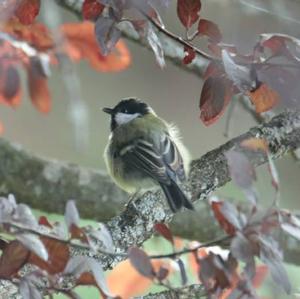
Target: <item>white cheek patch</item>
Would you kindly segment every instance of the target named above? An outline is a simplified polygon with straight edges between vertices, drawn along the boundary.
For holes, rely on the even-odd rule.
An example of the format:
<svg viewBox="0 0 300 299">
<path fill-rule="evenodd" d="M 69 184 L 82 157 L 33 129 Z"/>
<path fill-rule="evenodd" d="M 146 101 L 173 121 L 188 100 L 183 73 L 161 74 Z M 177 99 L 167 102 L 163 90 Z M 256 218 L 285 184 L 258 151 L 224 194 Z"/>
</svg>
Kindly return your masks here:
<svg viewBox="0 0 300 299">
<path fill-rule="evenodd" d="M 118 112 L 115 116 L 116 123 L 119 125 L 125 124 L 140 116 L 141 114 L 139 113 L 129 114 Z"/>
</svg>

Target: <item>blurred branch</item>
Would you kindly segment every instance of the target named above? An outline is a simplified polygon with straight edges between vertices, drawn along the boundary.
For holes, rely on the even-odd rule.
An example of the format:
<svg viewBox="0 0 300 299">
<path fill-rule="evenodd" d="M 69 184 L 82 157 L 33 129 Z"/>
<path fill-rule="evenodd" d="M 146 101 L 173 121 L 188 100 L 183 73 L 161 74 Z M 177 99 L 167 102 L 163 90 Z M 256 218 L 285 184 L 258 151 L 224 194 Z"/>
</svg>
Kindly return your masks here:
<svg viewBox="0 0 300 299">
<path fill-rule="evenodd" d="M 82 168 L 76 165 L 59 161 L 44 159 L 37 156 L 25 150 L 19 145 L 0 139 L 0 194 L 14 193 L 15 196 L 36 209 L 41 209 L 51 213 L 52 211 L 63 215 L 67 199 L 76 198 L 78 207 L 83 217 L 105 220 L 109 219 L 119 212 L 122 206 L 124 206 L 125 193 L 118 189 L 107 175 L 103 172 L 90 169 Z"/>
<path fill-rule="evenodd" d="M 75 197 L 78 209 L 83 217 L 106 220 L 116 214 L 124 204 L 125 195 L 111 181 L 109 177 L 101 172 L 58 161 L 42 159 L 3 139 L 0 139 L 0 190 L 2 194 L 13 193 L 20 199 L 34 208 L 42 209 L 48 212 L 54 212 L 63 213 L 66 201 Z M 253 165 L 257 166 L 267 162 L 267 158 L 263 152 L 253 152 L 239 147 L 240 142 L 249 138 L 256 137 L 265 139 L 269 146 L 273 159 L 277 159 L 286 153 L 300 146 L 300 114 L 296 112 L 285 112 L 273 118 L 270 122 L 254 128 L 214 150 L 210 151 L 199 159 L 192 162 L 189 180 L 189 187 L 193 200 L 204 199 L 213 191 L 231 181 L 224 153 L 231 149 L 242 150 L 248 157 Z M 174 215 L 166 207 L 163 195 L 159 191 L 155 193 L 148 192 L 131 204 L 118 216 L 113 217 L 107 224 L 111 232 L 118 252 L 126 252 L 131 245 L 139 245 L 152 235 L 154 224 L 158 222 L 170 222 Z M 176 235 L 191 239 L 196 239 L 202 242 L 220 237 L 220 230 L 211 216 L 207 207 L 203 204 L 197 212 L 186 211 L 177 215 L 174 219 L 172 229 Z M 285 250 L 286 260 L 299 264 L 296 253 L 297 249 L 294 243 L 287 241 Z M 98 258 L 105 269 L 110 268 L 121 259 L 99 255 Z M 76 254 L 84 254 L 76 249 Z"/>
<path fill-rule="evenodd" d="M 182 62 L 184 55 L 183 45 L 179 43 L 178 39 L 173 36 L 168 36 L 164 31 L 159 31 L 158 33 L 160 41 L 163 47 L 165 56 L 170 61 L 184 69 L 192 72 L 199 76 L 203 75 L 210 60 L 205 59 L 203 55 L 197 55 L 193 62 L 188 65 L 183 64 Z M 147 47 L 147 45 L 142 43 L 140 38 L 138 34 L 131 25 L 127 22 L 123 22 L 119 24 L 119 28 L 121 29 L 123 36 L 129 40 L 139 44 L 140 45 Z M 56 3 L 64 8 L 68 11 L 72 13 L 81 18 L 81 9 L 83 0 L 56 0 Z"/>
</svg>

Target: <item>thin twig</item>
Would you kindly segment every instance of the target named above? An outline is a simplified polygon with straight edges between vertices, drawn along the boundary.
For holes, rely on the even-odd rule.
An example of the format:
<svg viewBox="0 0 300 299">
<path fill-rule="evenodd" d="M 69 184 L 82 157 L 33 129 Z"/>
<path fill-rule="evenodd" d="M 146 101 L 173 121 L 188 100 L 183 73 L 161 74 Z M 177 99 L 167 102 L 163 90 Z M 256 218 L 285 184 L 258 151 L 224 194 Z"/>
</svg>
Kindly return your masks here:
<svg viewBox="0 0 300 299">
<path fill-rule="evenodd" d="M 70 239 L 64 239 L 47 233 L 41 232 L 37 230 L 31 228 L 25 227 L 19 224 L 11 222 L 6 222 L 4 225 L 15 229 L 24 233 L 28 233 L 36 235 L 40 237 L 44 237 L 52 240 L 57 241 L 70 246 L 78 249 L 89 250 L 91 249 L 90 246 L 80 243 L 75 242 Z M 150 259 L 173 258 L 188 253 L 194 252 L 201 248 L 207 247 L 219 244 L 227 240 L 229 240 L 232 238 L 229 236 L 223 236 L 223 237 L 204 243 L 200 244 L 193 248 L 188 248 L 168 254 L 156 255 L 150 255 L 149 257 Z M 103 254 L 115 257 L 119 257 L 128 258 L 128 254 L 119 252 L 119 253 L 107 251 L 97 247 L 97 253 Z"/>
<path fill-rule="evenodd" d="M 218 245 L 223 242 L 231 239 L 233 237 L 229 236 L 224 236 L 217 239 L 200 244 L 193 248 L 186 248 L 182 250 L 174 252 L 170 254 L 154 255 L 152 255 L 148 256 L 152 259 L 173 258 L 175 258 L 181 255 L 189 253 L 194 252 L 201 248 L 208 247 L 216 245 Z"/>
<path fill-rule="evenodd" d="M 149 21 L 153 26 L 157 28 L 157 30 L 161 32 L 165 35 L 183 45 L 184 46 L 191 48 L 193 50 L 199 55 L 205 59 L 211 61 L 221 61 L 220 59 L 212 56 L 196 47 L 190 43 L 186 41 L 180 37 L 171 32 L 164 28 L 157 22 L 153 19 L 147 15 L 143 13 L 143 14 Z"/>
</svg>

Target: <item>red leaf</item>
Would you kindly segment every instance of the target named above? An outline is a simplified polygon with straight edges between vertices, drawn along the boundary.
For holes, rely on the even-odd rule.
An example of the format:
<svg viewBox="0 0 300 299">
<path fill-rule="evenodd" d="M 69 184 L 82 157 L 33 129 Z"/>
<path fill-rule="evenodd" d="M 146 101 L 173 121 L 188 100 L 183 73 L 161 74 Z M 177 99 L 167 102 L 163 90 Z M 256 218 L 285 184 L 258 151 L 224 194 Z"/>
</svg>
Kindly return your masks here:
<svg viewBox="0 0 300 299">
<path fill-rule="evenodd" d="M 4 31 L 21 40 L 26 41 L 39 51 L 48 51 L 51 59 L 50 62 L 53 64 L 57 63 L 57 55 L 62 54 L 67 55 L 69 59 L 75 62 L 85 59 L 89 62 L 91 66 L 98 71 L 106 72 L 119 71 L 126 69 L 131 64 L 131 54 L 123 41 L 119 41 L 116 45 L 112 53 L 104 57 L 101 53 L 95 37 L 95 27 L 93 23 L 88 21 L 77 23 L 65 23 L 59 27 L 59 33 L 64 36 L 64 41 L 62 44 L 58 45 L 54 42 L 51 33 L 44 24 L 34 23 L 30 26 L 25 26 L 14 20 L 12 20 L 5 24 Z M 0 47 L 1 54 L 3 50 L 3 43 Z M 26 66 L 28 63 L 28 57 L 26 57 Z M 9 49 L 9 54 L 11 54 L 11 49 Z"/>
<path fill-rule="evenodd" d="M 172 233 L 169 228 L 168 226 L 163 223 L 156 223 L 154 227 L 155 231 L 156 231 L 167 240 L 173 245 L 174 245 L 174 239 Z"/>
<path fill-rule="evenodd" d="M 29 262 L 48 272 L 50 274 L 55 274 L 63 271 L 65 268 L 70 256 L 69 249 L 68 245 L 62 242 L 51 239 L 44 237 L 40 238 L 44 245 L 48 253 L 48 261 L 45 261 L 33 253 L 30 255 Z"/>
<path fill-rule="evenodd" d="M 247 93 L 252 103 L 255 107 L 256 112 L 259 113 L 265 112 L 273 108 L 279 101 L 279 94 L 274 90 L 270 88 L 267 84 L 263 83 L 256 90 L 252 92 Z"/>
<path fill-rule="evenodd" d="M 199 0 L 178 0 L 177 3 L 177 14 L 182 24 L 188 29 L 198 20 L 201 7 L 201 1 Z"/>
<path fill-rule="evenodd" d="M 203 76 L 204 81 L 210 77 L 219 77 L 223 75 L 225 75 L 224 70 L 221 69 L 221 65 L 215 61 L 211 61 L 207 67 L 205 72 Z"/>
<path fill-rule="evenodd" d="M 185 45 L 184 47 L 185 57 L 183 58 L 183 62 L 184 64 L 188 64 L 192 62 L 196 56 L 196 52 L 190 47 Z"/>
<path fill-rule="evenodd" d="M 222 39 L 222 35 L 219 29 L 218 25 L 211 21 L 204 19 L 200 19 L 199 23 L 198 24 L 198 34 L 200 35 L 204 35 L 208 37 L 209 37 L 210 40 L 217 43 Z"/>
<path fill-rule="evenodd" d="M 85 0 L 82 7 L 82 14 L 84 19 L 89 20 L 95 20 L 102 12 L 105 7 L 103 4 L 99 3 L 99 1 L 97 0 Z"/>
<path fill-rule="evenodd" d="M 211 203 L 211 207 L 213 211 L 215 217 L 219 223 L 220 225 L 227 234 L 232 236 L 233 235 L 235 234 L 236 230 L 235 226 L 230 222 L 227 219 L 222 212 L 222 208 L 223 202 L 221 201 L 212 201 Z"/>
<path fill-rule="evenodd" d="M 97 284 L 94 277 L 92 273 L 88 272 L 83 272 L 85 273 L 82 273 L 78 279 L 77 278 L 76 285 L 93 285 L 98 288 Z"/>
<path fill-rule="evenodd" d="M 30 93 L 31 100 L 34 105 L 40 112 L 44 113 L 48 113 L 51 109 L 51 101 L 50 94 L 48 86 L 47 77 L 45 77 L 35 64 L 36 63 L 31 62 L 29 67 L 27 71 L 28 75 L 27 79 L 28 81 L 29 95 Z"/>
<path fill-rule="evenodd" d="M 5 246 L 5 248 L 1 256 L 0 261 L 0 277 L 5 279 L 9 279 L 19 271 L 27 261 L 30 254 L 30 251 L 23 246 L 19 241 L 15 240 L 14 240 Z"/>
<path fill-rule="evenodd" d="M 214 123 L 223 113 L 231 98 L 233 94 L 232 87 L 232 83 L 228 80 L 224 78 L 220 77 L 209 77 L 205 82 L 202 89 L 200 100 L 200 117 L 204 124 L 208 126 Z"/>
<path fill-rule="evenodd" d="M 80 240 L 85 243 L 88 243 L 88 240 L 86 235 L 83 230 L 84 229 L 82 229 L 73 223 L 72 223 L 69 228 L 69 233 L 70 231 L 71 237 L 72 239 L 76 239 Z"/>
<path fill-rule="evenodd" d="M 22 0 L 17 9 L 15 12 L 15 14 L 22 24 L 27 25 L 32 24 L 39 12 L 40 8 L 40 0 Z"/>
<path fill-rule="evenodd" d="M 96 70 L 105 72 L 112 71 L 120 71 L 126 69 L 129 65 L 131 61 L 131 57 L 129 51 L 123 41 L 119 41 L 116 45 L 113 51 L 107 56 L 103 56 L 100 51 L 95 37 L 94 28 L 94 24 L 90 22 L 84 22 L 80 23 L 76 23 L 64 24 L 60 27 L 62 34 L 64 34 L 66 41 L 65 49 L 70 59 L 74 61 L 78 61 L 81 59 L 87 59 L 91 66 Z"/>
<path fill-rule="evenodd" d="M 29 26 L 22 25 L 17 19 L 13 19 L 5 24 L 4 31 L 7 33 L 12 35 L 18 39 L 28 43 L 36 49 L 40 51 L 45 51 L 53 49 L 55 46 L 55 42 L 53 41 L 51 33 L 45 25 L 40 23 L 34 23 Z"/>
<path fill-rule="evenodd" d="M 300 40 L 292 36 L 291 36 L 284 34 L 274 34 L 270 33 L 272 34 L 261 34 L 260 37 L 260 45 L 262 46 L 270 49 L 273 55 L 286 54 L 287 54 L 288 57 L 290 52 L 287 43 L 291 43 L 299 47 L 300 43 Z"/>
<path fill-rule="evenodd" d="M 53 228 L 53 227 L 48 220 L 46 216 L 40 216 L 39 219 L 38 223 L 40 224 L 38 225 L 42 225 L 45 226 L 49 228 Z"/>
<path fill-rule="evenodd" d="M 131 263 L 134 268 L 142 275 L 148 278 L 152 279 L 155 277 L 154 272 L 150 259 L 146 253 L 142 250 L 136 247 L 131 247 L 128 252 L 128 256 Z"/>
</svg>

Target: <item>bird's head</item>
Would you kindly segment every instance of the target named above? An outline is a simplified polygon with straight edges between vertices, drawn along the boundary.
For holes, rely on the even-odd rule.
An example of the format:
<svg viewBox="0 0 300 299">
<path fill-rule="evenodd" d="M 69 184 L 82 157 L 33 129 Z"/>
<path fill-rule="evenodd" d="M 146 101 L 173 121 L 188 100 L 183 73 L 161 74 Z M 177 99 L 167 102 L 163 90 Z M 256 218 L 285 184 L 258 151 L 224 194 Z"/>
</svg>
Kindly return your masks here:
<svg viewBox="0 0 300 299">
<path fill-rule="evenodd" d="M 111 129 L 112 131 L 117 127 L 125 124 L 133 120 L 138 117 L 142 117 L 150 113 L 154 114 L 154 112 L 152 108 L 148 105 L 140 100 L 136 98 L 125 98 L 120 101 L 114 108 L 103 108 L 103 111 L 111 115 Z"/>
</svg>

